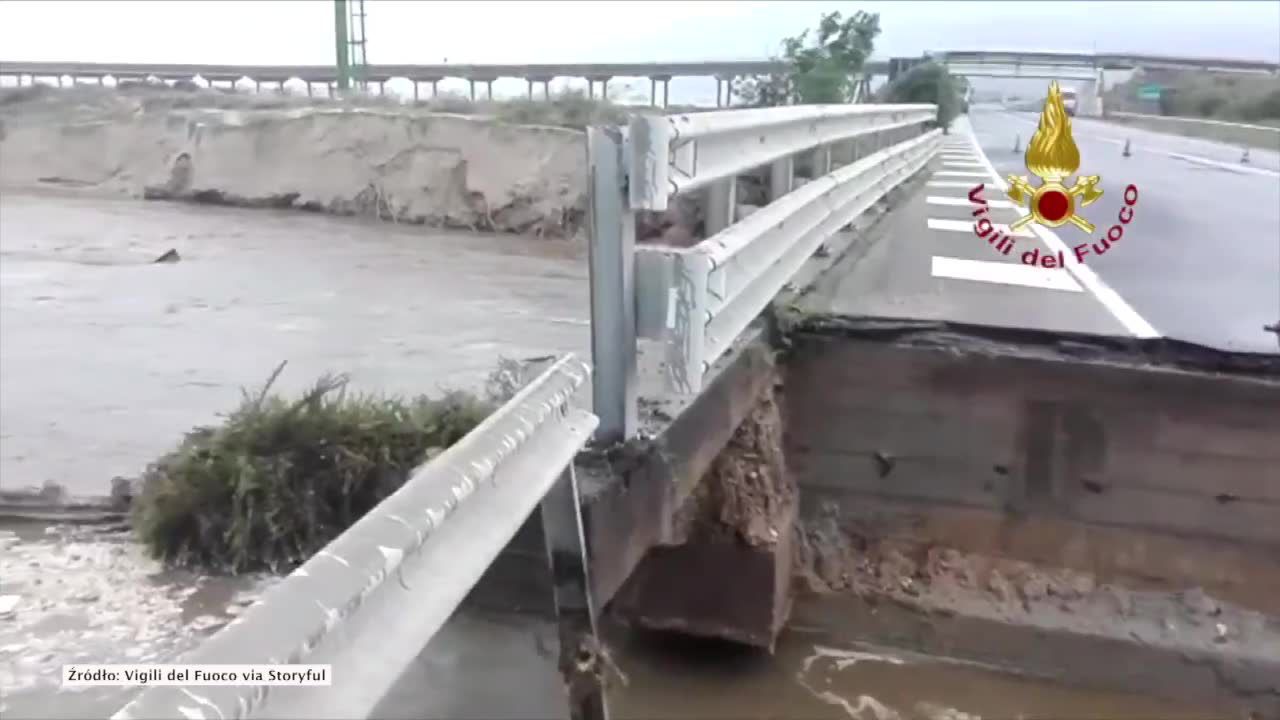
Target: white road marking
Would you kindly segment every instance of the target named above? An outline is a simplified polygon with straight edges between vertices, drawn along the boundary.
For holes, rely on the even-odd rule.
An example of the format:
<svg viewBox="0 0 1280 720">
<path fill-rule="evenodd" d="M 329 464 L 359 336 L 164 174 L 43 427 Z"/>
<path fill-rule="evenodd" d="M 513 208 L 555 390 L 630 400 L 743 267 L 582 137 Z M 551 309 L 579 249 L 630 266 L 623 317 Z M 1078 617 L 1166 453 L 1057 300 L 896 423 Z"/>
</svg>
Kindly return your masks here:
<svg viewBox="0 0 1280 720">
<path fill-rule="evenodd" d="M 926 199 L 927 204 L 953 206 L 969 206 L 973 204 L 971 200 L 967 197 L 954 197 L 928 196 Z M 991 208 L 1008 209 L 1015 209 L 1019 207 L 1010 201 L 994 199 L 987 199 L 986 202 Z"/>
<path fill-rule="evenodd" d="M 1061 269 L 1049 269 L 1012 262 L 985 261 L 938 256 L 933 256 L 931 272 L 934 277 L 938 277 L 1073 292 L 1081 292 L 1082 288 L 1076 282 L 1070 274 Z"/>
<path fill-rule="evenodd" d="M 974 221 L 963 220 L 928 218 L 927 227 L 932 230 L 974 233 Z M 1020 229 L 1016 231 L 1011 231 L 1008 224 L 992 223 L 993 227 L 1008 236 L 1020 238 L 1035 238 L 1033 234 L 1024 229 Z"/>
<path fill-rule="evenodd" d="M 1225 162 L 1199 156 L 1186 154 L 1168 150 L 1163 150 L 1130 142 L 1130 152 L 1147 152 L 1206 166 L 1212 167 L 1239 174 L 1249 174 L 1280 178 L 1280 172 L 1262 168 L 1236 163 Z M 1126 139 L 1098 135 L 1090 133 L 1087 137 L 1092 140 L 1105 142 L 1118 146 L 1122 146 L 1126 143 Z M 1014 119 L 1035 125 L 1039 121 L 1009 113 L 1005 113 Z"/>
<path fill-rule="evenodd" d="M 1029 227 L 1053 253 L 1062 252 L 1066 261 L 1067 269 L 1129 332 L 1140 338 L 1155 338 L 1163 336 L 1113 289 L 1094 273 L 1092 269 L 1077 261 L 1072 250 L 1050 229 L 1032 223 Z M 983 150 L 978 145 L 977 150 L 995 183 L 1003 192 L 1009 186 L 998 174 Z M 976 145 L 977 139 L 972 126 L 966 119 L 964 124 L 966 131 Z"/>
<path fill-rule="evenodd" d="M 929 181 L 926 186 L 933 187 L 964 188 L 972 189 L 979 183 L 963 181 Z"/>
<path fill-rule="evenodd" d="M 934 176 L 964 177 L 977 178 L 987 178 L 988 174 L 984 172 L 958 171 L 947 170 L 935 171 Z"/>
<path fill-rule="evenodd" d="M 1230 163 L 1169 151 L 1163 152 L 1169 157 L 1197 164 L 1216 168 L 1231 172 L 1243 174 L 1253 174 L 1280 178 L 1280 172 L 1236 163 Z"/>
</svg>

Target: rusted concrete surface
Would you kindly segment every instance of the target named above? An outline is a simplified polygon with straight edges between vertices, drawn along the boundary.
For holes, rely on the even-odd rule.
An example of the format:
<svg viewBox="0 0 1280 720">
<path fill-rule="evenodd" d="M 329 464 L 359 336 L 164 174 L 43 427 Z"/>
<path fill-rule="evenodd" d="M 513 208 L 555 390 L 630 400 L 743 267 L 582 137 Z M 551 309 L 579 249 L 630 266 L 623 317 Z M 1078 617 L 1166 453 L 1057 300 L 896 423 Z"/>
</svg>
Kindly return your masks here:
<svg viewBox="0 0 1280 720">
<path fill-rule="evenodd" d="M 594 570 L 593 583 L 598 603 L 609 603 L 651 546 L 680 542 L 674 532 L 674 517 L 775 377 L 773 352 L 762 333 L 754 332 L 717 364 L 705 389 L 691 403 L 670 407 L 665 404 L 650 404 L 647 412 L 662 415 L 657 435 L 579 459 L 584 499 L 584 528 Z"/>
<path fill-rule="evenodd" d="M 1280 715 L 1280 635 L 1272 617 L 1226 604 L 1197 589 L 1176 593 L 1131 590 L 1122 586 L 1097 583 L 1091 575 L 993 558 L 967 555 L 948 548 L 916 546 L 898 551 L 876 541 L 847 536 L 842 540 L 822 539 L 815 590 L 798 600 L 795 623 L 838 636 L 935 655 L 962 658 L 1013 674 L 1046 679 L 1076 687 L 1133 692 L 1234 710 L 1228 716 L 1271 718 Z"/>
<path fill-rule="evenodd" d="M 1274 471 L 1280 461 L 1280 357 L 1124 341 L 1001 331 L 993 335 L 977 329 L 943 332 L 936 328 L 821 321 L 796 334 L 789 364 L 788 453 L 804 487 L 828 487 L 855 494 L 995 510 L 1014 516 L 1046 514 L 1088 523 L 1239 543 L 1268 552 L 1280 546 L 1280 483 Z"/>
<path fill-rule="evenodd" d="M 1276 632 L 1280 590 L 1280 417 L 1280 356 L 1221 352 L 1188 344 L 826 316 L 788 319 L 786 458 L 798 477 L 805 529 L 800 569 L 817 595 L 799 603 L 798 621 L 874 642 L 957 656 L 1063 681 L 1214 702 L 1270 717 L 1280 712 L 1280 635 Z"/>
</svg>

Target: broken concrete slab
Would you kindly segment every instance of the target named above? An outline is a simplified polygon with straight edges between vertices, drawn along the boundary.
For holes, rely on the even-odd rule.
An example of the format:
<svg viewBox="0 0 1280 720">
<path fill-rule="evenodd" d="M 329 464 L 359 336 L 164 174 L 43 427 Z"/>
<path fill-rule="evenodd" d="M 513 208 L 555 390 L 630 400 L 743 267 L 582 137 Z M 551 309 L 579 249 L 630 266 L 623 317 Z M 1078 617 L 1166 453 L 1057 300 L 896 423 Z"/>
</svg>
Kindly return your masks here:
<svg viewBox="0 0 1280 720">
<path fill-rule="evenodd" d="M 635 625 L 651 629 L 675 630 L 688 635 L 719 638 L 772 650 L 778 634 L 790 614 L 793 541 L 798 502 L 794 479 L 789 475 L 782 452 L 782 418 L 772 390 L 767 389 L 748 418 L 740 426 L 674 519 L 671 539 L 648 552 L 615 600 L 614 610 Z"/>
</svg>

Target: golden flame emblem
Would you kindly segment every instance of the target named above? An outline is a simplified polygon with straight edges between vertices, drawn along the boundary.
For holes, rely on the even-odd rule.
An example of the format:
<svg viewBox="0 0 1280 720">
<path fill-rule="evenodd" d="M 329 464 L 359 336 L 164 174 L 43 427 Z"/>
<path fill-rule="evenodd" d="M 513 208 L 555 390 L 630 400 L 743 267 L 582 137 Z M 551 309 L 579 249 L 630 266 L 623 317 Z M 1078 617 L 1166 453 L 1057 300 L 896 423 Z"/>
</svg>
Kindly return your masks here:
<svg viewBox="0 0 1280 720">
<path fill-rule="evenodd" d="M 1079 150 L 1073 139 L 1070 122 L 1057 81 L 1052 81 L 1037 129 L 1027 147 L 1025 158 L 1026 168 L 1043 181 L 1038 188 L 1031 185 L 1025 176 L 1009 176 L 1008 197 L 1017 204 L 1028 207 L 1030 213 L 1010 225 L 1011 229 L 1016 230 L 1033 221 L 1048 227 L 1059 227 L 1069 222 L 1090 234 L 1095 227 L 1075 213 L 1075 199 L 1080 197 L 1080 207 L 1088 206 L 1102 196 L 1103 191 L 1097 188 L 1101 176 L 1080 176 L 1071 187 L 1064 186 L 1064 181 L 1078 170 L 1080 162 Z"/>
</svg>

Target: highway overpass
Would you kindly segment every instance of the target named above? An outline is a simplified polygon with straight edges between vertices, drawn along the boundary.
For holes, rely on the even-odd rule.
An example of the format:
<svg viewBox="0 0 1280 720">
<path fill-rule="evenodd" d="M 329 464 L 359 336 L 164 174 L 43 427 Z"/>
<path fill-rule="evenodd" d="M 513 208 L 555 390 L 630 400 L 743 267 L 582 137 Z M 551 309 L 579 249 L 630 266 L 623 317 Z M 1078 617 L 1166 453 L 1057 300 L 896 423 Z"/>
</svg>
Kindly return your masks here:
<svg viewBox="0 0 1280 720">
<path fill-rule="evenodd" d="M 784 71 L 786 65 L 780 60 L 727 60 L 721 61 L 629 63 L 474 64 L 368 65 L 365 80 L 380 84 L 397 77 L 412 81 L 416 98 L 421 84 L 429 84 L 434 94 L 441 80 L 451 78 L 468 80 L 472 99 L 476 98 L 477 85 L 485 86 L 491 99 L 493 82 L 502 78 L 526 79 L 529 98 L 535 97 L 535 86 L 541 85 L 545 98 L 552 80 L 567 77 L 587 79 L 589 94 L 593 95 L 598 82 L 603 97 L 613 78 L 648 78 L 651 82 L 651 105 L 668 106 L 670 80 L 675 77 L 716 77 L 718 105 L 728 106 L 734 78 Z M 1277 73 L 1280 63 L 1264 60 L 1163 56 L 1136 54 L 1088 54 L 1033 51 L 938 51 L 925 56 L 948 64 L 957 74 L 974 77 L 1019 77 L 1068 79 L 1101 84 L 1102 71 L 1143 67 L 1250 73 Z M 258 84 L 278 84 L 296 80 L 306 83 L 309 94 L 314 84 L 332 87 L 338 82 L 333 65 L 253 65 L 28 61 L 0 61 L 0 77 L 30 78 L 56 78 L 60 85 L 63 78 L 95 80 L 101 84 L 106 79 L 142 81 L 152 78 L 166 82 L 202 78 L 212 84 L 233 84 L 247 78 Z M 862 86 L 875 76 L 890 76 L 913 61 L 910 57 L 870 61 L 866 64 Z M 1089 111 L 1091 94 L 1087 87 L 1082 94 L 1082 107 Z"/>
<path fill-rule="evenodd" d="M 1016 66 L 1021 65 L 1069 67 L 1083 67 L 1102 70 L 1131 70 L 1139 68 L 1195 70 L 1220 73 L 1280 73 L 1280 62 L 1274 60 L 1157 55 L 1133 53 L 1084 53 L 1014 50 L 962 50 L 927 53 L 930 57 L 951 64 Z"/>
<path fill-rule="evenodd" d="M 582 78 L 588 80 L 589 93 L 594 94 L 597 82 L 604 97 L 609 81 L 617 77 L 651 79 L 651 104 L 668 105 L 670 79 L 677 77 L 714 77 L 717 81 L 717 96 L 729 96 L 733 79 L 737 77 L 780 72 L 786 66 L 777 60 L 623 63 L 486 64 L 369 65 L 364 74 L 366 81 L 381 84 L 396 77 L 413 81 L 416 98 L 420 84 L 430 84 L 434 95 L 440 81 L 446 79 L 463 79 L 469 81 L 471 98 L 475 100 L 477 84 L 487 86 L 488 97 L 492 99 L 492 83 L 501 78 L 525 79 L 528 84 L 528 96 L 533 99 L 536 85 L 541 85 L 544 97 L 548 95 L 550 81 L 559 78 Z M 56 78 L 61 85 L 62 78 L 94 80 L 101 83 L 106 79 L 142 81 L 152 78 L 163 81 L 177 81 L 201 78 L 212 84 L 233 84 L 247 78 L 257 83 L 282 84 L 294 80 L 306 82 L 309 94 L 313 84 L 334 87 L 337 81 L 336 68 L 326 65 L 268 66 L 234 65 L 0 61 L 0 77 Z M 887 73 L 888 63 L 873 62 L 867 66 L 870 73 Z"/>
</svg>

